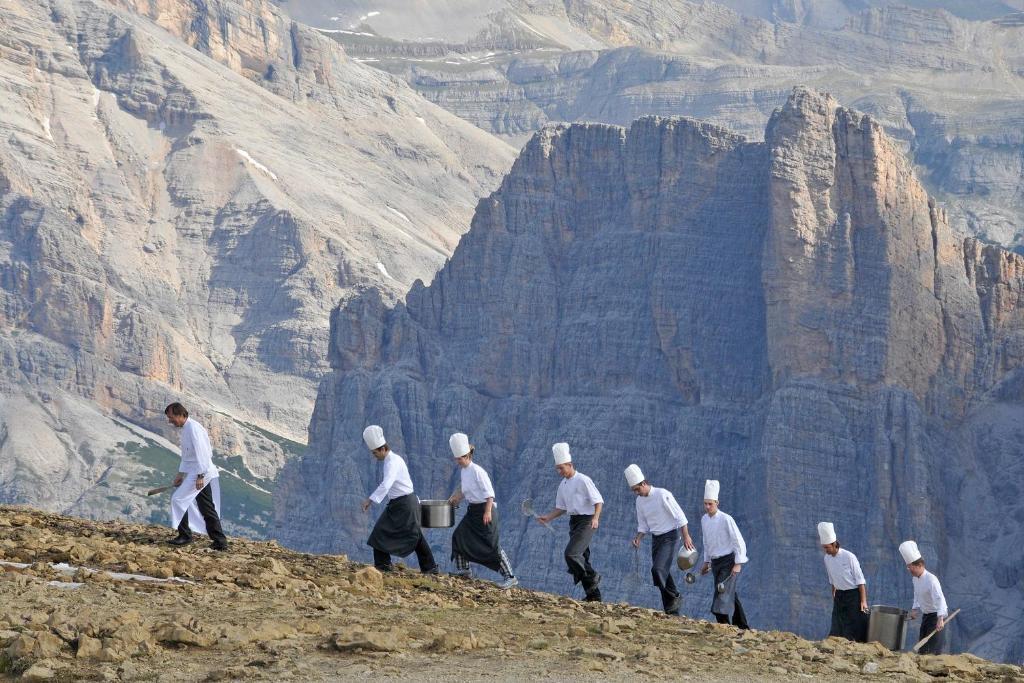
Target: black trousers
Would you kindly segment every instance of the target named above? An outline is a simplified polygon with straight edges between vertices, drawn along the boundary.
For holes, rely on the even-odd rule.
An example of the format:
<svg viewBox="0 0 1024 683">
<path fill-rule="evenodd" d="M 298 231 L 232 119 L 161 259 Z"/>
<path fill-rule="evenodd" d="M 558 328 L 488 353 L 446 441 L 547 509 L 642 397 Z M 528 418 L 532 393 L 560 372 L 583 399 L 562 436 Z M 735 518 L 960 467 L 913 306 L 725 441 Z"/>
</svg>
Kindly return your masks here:
<svg viewBox="0 0 1024 683">
<path fill-rule="evenodd" d="M 421 572 L 430 572 L 436 568 L 436 564 L 429 545 L 422 534 L 414 549 Z M 391 556 L 387 553 L 375 548 L 373 550 L 374 565 L 378 570 L 387 571 L 391 569 Z"/>
<path fill-rule="evenodd" d="M 198 495 L 195 500 L 206 525 L 208 534 L 212 542 L 216 545 L 227 545 L 227 539 L 222 530 L 221 523 L 214 504 L 210 486 L 208 483 Z M 179 535 L 191 538 L 192 534 L 189 524 L 188 511 L 186 510 L 178 527 Z"/>
<path fill-rule="evenodd" d="M 666 613 L 678 615 L 680 594 L 671 574 L 671 568 L 674 562 L 680 535 L 679 530 L 675 529 L 664 534 L 658 535 L 652 535 L 652 566 L 651 571 L 654 584 L 660 591 L 663 604 L 663 608 Z"/>
<path fill-rule="evenodd" d="M 941 631 L 937 633 L 920 649 L 919 654 L 941 654 L 943 648 L 944 632 Z M 937 613 L 925 613 L 922 618 L 918 641 L 932 633 L 936 629 L 938 618 Z"/>
</svg>

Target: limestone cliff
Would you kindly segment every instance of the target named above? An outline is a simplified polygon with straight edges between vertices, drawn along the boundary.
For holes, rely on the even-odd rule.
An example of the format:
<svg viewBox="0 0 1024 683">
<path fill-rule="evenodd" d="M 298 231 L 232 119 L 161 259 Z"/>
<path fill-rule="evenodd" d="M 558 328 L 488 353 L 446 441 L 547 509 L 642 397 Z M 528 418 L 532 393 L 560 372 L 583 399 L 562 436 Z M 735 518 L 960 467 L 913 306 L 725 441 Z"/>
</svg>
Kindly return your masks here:
<svg viewBox="0 0 1024 683">
<path fill-rule="evenodd" d="M 357 509 L 377 476 L 359 436 L 365 423 L 380 423 L 397 451 L 407 456 L 420 497 L 447 495 L 456 477 L 445 441 L 453 430 L 467 431 L 496 486 L 504 542 L 526 585 L 569 590 L 561 558 L 564 528 L 554 536 L 519 513 L 522 499 L 548 509 L 558 481 L 551 466 L 550 444 L 570 441 L 578 467 L 601 487 L 608 507 L 594 549 L 607 598 L 654 604 L 654 589 L 637 580 L 628 541 L 635 526 L 632 496 L 621 477 L 624 466 L 637 461 L 653 483 L 674 490 L 698 538 L 703 479 L 721 479 L 723 509 L 734 515 L 747 538 L 752 561 L 743 575 L 752 623 L 759 628 L 784 628 L 819 637 L 828 629 L 828 590 L 814 528 L 821 519 L 835 521 L 841 541 L 861 557 L 872 602 L 910 604 L 910 581 L 895 549 L 902 539 L 915 537 L 943 582 L 951 605 L 965 610 L 952 628 L 954 647 L 1009 661 L 1021 660 L 1022 503 L 1021 426 L 1024 414 L 1024 257 L 952 236 L 944 213 L 928 198 L 903 154 L 874 119 L 800 88 L 772 116 L 761 143 L 688 119 L 642 118 L 627 129 L 595 124 L 547 128 L 532 139 L 497 192 L 479 203 L 471 230 L 430 285 L 415 284 L 403 303 L 389 309 L 373 292 L 339 308 L 332 320 L 331 361 L 335 371 L 320 385 L 307 456 L 286 466 L 279 487 L 276 534 L 289 545 L 316 550 L 343 550 L 369 556 L 364 543 L 370 520 Z M 701 583 L 685 590 L 687 614 L 707 614 L 711 590 Z M 448 556 L 448 533 L 428 531 L 440 557 Z"/>
<path fill-rule="evenodd" d="M 251 533 L 266 523 L 266 488 L 290 452 L 301 447 L 318 380 L 326 369 L 329 310 L 365 287 L 377 287 L 391 300 L 418 278 L 429 279 L 458 239 L 478 197 L 492 190 L 512 159 L 509 147 L 420 98 L 397 79 L 351 61 L 335 42 L 291 21 L 269 2 L 118 2 L 63 0 L 42 3 L 0 1 L 0 357 L 0 498 L 86 514 L 166 517 L 138 489 L 177 466 L 163 436 L 174 438 L 160 411 L 169 399 L 182 399 L 210 429 L 223 464 L 239 475 L 234 481 L 260 504 L 231 516 Z"/>
</svg>

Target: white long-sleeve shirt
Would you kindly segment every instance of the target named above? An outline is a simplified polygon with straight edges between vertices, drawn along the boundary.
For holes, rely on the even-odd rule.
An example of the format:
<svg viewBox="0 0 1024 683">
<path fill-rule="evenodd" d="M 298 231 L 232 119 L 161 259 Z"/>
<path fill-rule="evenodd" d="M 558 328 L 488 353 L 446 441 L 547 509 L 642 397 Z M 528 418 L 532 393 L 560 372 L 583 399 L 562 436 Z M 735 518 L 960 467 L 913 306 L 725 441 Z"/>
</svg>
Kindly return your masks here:
<svg viewBox="0 0 1024 683">
<path fill-rule="evenodd" d="M 636 510 L 638 526 L 638 532 L 659 535 L 664 534 L 687 525 L 687 519 L 671 492 L 663 488 L 651 487 L 649 494 L 645 496 L 636 495 Z"/>
<path fill-rule="evenodd" d="M 567 479 L 563 478 L 557 489 L 555 507 L 564 511 L 570 515 L 594 515 L 596 504 L 603 503 L 603 499 L 597 488 L 589 477 L 576 471 L 573 476 Z"/>
<path fill-rule="evenodd" d="M 703 544 L 703 555 L 705 563 L 734 552 L 734 564 L 743 564 L 747 562 L 746 548 L 744 540 L 735 522 L 731 516 L 719 510 L 714 516 L 704 514 L 701 521 Z"/>
<path fill-rule="evenodd" d="M 187 418 L 183 426 L 180 440 L 181 460 L 179 472 L 190 475 L 196 475 L 203 474 L 206 481 L 220 476 L 218 470 L 212 463 L 212 448 L 207 430 L 200 424 L 191 418 Z"/>
<path fill-rule="evenodd" d="M 382 480 L 377 488 L 369 497 L 372 502 L 380 504 L 385 498 L 392 500 L 413 493 L 413 485 L 405 462 L 395 451 L 389 451 L 383 461 L 383 473 Z"/>
<path fill-rule="evenodd" d="M 857 558 L 852 552 L 840 548 L 835 556 L 824 554 L 824 562 L 830 583 L 836 590 L 850 590 L 866 583 L 861 567 Z"/>
<path fill-rule="evenodd" d="M 496 497 L 488 474 L 483 468 L 475 463 L 461 469 L 460 487 L 462 494 L 469 504 L 485 503 L 487 499 Z M 497 507 L 497 503 L 493 503 L 493 507 Z"/>
<path fill-rule="evenodd" d="M 913 609 L 919 609 L 924 614 L 935 613 L 944 618 L 948 615 L 947 606 L 939 580 L 926 569 L 920 577 L 912 577 L 914 596 Z"/>
</svg>

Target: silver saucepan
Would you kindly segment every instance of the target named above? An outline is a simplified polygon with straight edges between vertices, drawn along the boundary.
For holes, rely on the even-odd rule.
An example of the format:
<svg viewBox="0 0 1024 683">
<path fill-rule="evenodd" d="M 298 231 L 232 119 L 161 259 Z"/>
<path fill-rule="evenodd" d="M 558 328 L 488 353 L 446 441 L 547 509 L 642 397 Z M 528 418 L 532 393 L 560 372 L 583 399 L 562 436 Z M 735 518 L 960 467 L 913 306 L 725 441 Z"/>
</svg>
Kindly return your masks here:
<svg viewBox="0 0 1024 683">
<path fill-rule="evenodd" d="M 420 500 L 421 522 L 421 527 L 428 528 L 448 528 L 454 526 L 455 520 L 455 507 L 446 500 Z"/>
</svg>

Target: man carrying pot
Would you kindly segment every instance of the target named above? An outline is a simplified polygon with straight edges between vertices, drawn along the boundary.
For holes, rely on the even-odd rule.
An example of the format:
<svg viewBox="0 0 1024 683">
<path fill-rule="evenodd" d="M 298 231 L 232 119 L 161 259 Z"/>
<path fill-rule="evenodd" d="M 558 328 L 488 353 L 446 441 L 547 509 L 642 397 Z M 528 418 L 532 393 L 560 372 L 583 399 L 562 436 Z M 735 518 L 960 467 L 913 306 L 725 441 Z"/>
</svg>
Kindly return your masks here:
<svg viewBox="0 0 1024 683">
<path fill-rule="evenodd" d="M 498 520 L 495 512 L 494 491 L 488 474 L 482 467 L 474 462 L 475 449 L 469 442 L 466 434 L 456 433 L 450 437 L 449 444 L 456 462 L 460 469 L 460 486 L 449 499 L 450 504 L 457 505 L 464 497 L 468 503 L 468 510 L 452 535 L 452 559 L 456 566 L 455 576 L 471 578 L 470 562 L 477 563 L 502 575 L 503 579 L 497 586 L 504 591 L 519 584 L 512 571 L 509 560 L 499 544 Z"/>
<path fill-rule="evenodd" d="M 654 487 L 647 481 L 638 465 L 632 463 L 624 472 L 627 483 L 636 497 L 636 509 L 638 530 L 632 541 L 632 546 L 638 549 L 644 536 L 650 532 L 652 539 L 652 575 L 654 584 L 660 591 L 665 614 L 678 615 L 682 599 L 671 575 L 671 568 L 676 556 L 680 537 L 688 550 L 694 549 L 688 530 L 688 520 L 673 496 L 667 489 Z"/>
<path fill-rule="evenodd" d="M 383 476 L 380 485 L 362 504 L 362 509 L 365 513 L 372 503 L 380 503 L 387 499 L 387 506 L 378 519 L 367 542 L 372 547 L 375 567 L 382 572 L 392 572 L 391 555 L 405 557 L 415 551 L 421 572 L 427 574 L 437 574 L 438 570 L 429 546 L 424 538 L 420 524 L 420 506 L 405 461 L 396 453 L 390 450 L 381 427 L 372 424 L 363 431 L 363 439 L 374 458 L 383 463 Z"/>
</svg>

